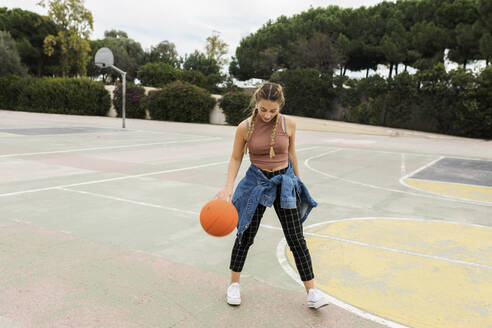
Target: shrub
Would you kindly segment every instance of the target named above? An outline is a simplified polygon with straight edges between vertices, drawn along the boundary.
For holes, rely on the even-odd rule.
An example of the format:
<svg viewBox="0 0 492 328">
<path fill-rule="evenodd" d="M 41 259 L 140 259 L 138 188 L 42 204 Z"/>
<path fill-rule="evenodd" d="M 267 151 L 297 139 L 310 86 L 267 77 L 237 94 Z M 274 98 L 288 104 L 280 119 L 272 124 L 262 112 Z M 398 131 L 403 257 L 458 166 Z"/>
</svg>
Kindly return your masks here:
<svg viewBox="0 0 492 328">
<path fill-rule="evenodd" d="M 177 79 L 197 86 L 203 88 L 205 88 L 206 84 L 206 77 L 202 72 L 198 71 L 181 70 L 177 70 Z"/>
<path fill-rule="evenodd" d="M 148 99 L 145 103 L 149 110 L 152 119 L 161 120 L 166 120 L 184 122 L 207 123 L 209 122 L 210 111 L 215 107 L 215 99 L 211 97 L 210 93 L 203 89 L 186 82 L 180 81 L 176 81 L 167 85 L 161 90 L 153 91 L 149 94 Z"/>
<path fill-rule="evenodd" d="M 227 123 L 233 125 L 237 125 L 252 113 L 248 109 L 251 100 L 251 96 L 241 91 L 232 91 L 234 92 L 229 92 L 224 95 L 220 102 L 220 106 L 222 109 L 225 115 Z"/>
<path fill-rule="evenodd" d="M 216 73 L 212 74 L 206 75 L 205 85 L 203 88 L 214 94 L 219 94 L 221 90 L 218 84 L 223 83 L 225 80 L 225 76 L 221 74 L 214 74 Z"/>
<path fill-rule="evenodd" d="M 488 67 L 484 69 L 478 78 L 477 77 L 478 88 L 476 92 L 476 96 L 479 103 L 478 115 L 476 123 L 476 136 L 483 138 L 492 139 L 492 66 L 489 65 Z"/>
<path fill-rule="evenodd" d="M 110 97 L 103 84 L 99 82 L 95 82 L 88 79 L 60 78 L 27 78 L 18 80 L 10 86 L 12 94 L 17 96 L 15 109 L 37 112 L 84 115 L 98 115 L 105 116 L 110 108 Z"/>
<path fill-rule="evenodd" d="M 369 103 L 361 103 L 354 107 L 351 107 L 347 114 L 347 118 L 346 116 L 347 121 L 352 122 L 356 122 L 362 124 L 369 124 L 373 123 L 373 117 Z"/>
<path fill-rule="evenodd" d="M 9 75 L 7 76 L 0 77 L 0 108 L 3 109 L 15 110 L 17 107 L 17 101 L 19 93 L 20 92 L 19 87 L 21 83 L 20 81 L 26 80 L 28 79 L 22 79 L 18 76 L 14 75 Z"/>
<path fill-rule="evenodd" d="M 463 69 L 452 70 L 449 74 L 453 92 L 452 96 L 453 102 L 453 121 L 450 127 L 450 133 L 463 136 L 483 138 L 492 138 L 492 68 L 488 67 L 477 77 Z"/>
<path fill-rule="evenodd" d="M 443 64 L 439 63 L 427 69 L 419 71 L 416 75 L 410 75 L 405 72 L 387 80 L 376 77 L 361 80 L 356 83 L 356 93 L 360 103 L 348 103 L 347 119 L 352 122 L 381 125 L 399 128 L 407 128 L 416 130 L 479 138 L 492 138 L 492 96 L 492 68 L 487 68 L 477 77 L 473 73 L 462 68 L 447 72 Z"/>
<path fill-rule="evenodd" d="M 160 62 L 161 63 L 148 63 L 140 67 L 137 73 L 137 77 L 141 82 L 141 84 L 146 86 L 161 87 L 169 83 L 177 80 L 179 74 L 177 70 L 169 64 Z"/>
<path fill-rule="evenodd" d="M 142 101 L 145 97 L 145 90 L 143 87 L 134 85 L 127 85 L 126 89 L 126 93 L 125 116 L 129 118 L 136 118 L 145 119 L 146 115 L 144 106 L 142 105 Z M 122 117 L 122 84 L 118 83 L 114 91 L 113 98 L 113 104 L 118 115 L 118 117 Z"/>
<path fill-rule="evenodd" d="M 360 90 L 357 88 L 358 80 L 352 79 L 347 78 L 349 77 L 341 76 L 334 76 L 333 81 L 336 88 L 334 89 L 337 102 L 346 109 L 357 106 L 361 102 L 361 97 L 358 92 Z"/>
<path fill-rule="evenodd" d="M 381 125 L 399 128 L 414 128 L 416 124 L 414 117 L 414 109 L 417 97 L 417 84 L 414 79 L 410 74 L 403 72 L 392 79 L 388 79 L 387 83 L 388 87 L 388 91 L 385 94 L 382 86 L 381 89 L 382 94 L 376 97 L 376 99 L 381 98 L 382 107 L 374 109 L 375 122 Z"/>
<path fill-rule="evenodd" d="M 207 90 L 208 91 L 215 94 L 220 93 L 221 89 L 218 86 L 218 84 L 224 81 L 225 77 L 220 74 L 214 74 L 204 75 L 202 72 L 194 70 L 176 70 L 177 74 L 177 80 L 179 80 L 193 84 Z"/>
</svg>

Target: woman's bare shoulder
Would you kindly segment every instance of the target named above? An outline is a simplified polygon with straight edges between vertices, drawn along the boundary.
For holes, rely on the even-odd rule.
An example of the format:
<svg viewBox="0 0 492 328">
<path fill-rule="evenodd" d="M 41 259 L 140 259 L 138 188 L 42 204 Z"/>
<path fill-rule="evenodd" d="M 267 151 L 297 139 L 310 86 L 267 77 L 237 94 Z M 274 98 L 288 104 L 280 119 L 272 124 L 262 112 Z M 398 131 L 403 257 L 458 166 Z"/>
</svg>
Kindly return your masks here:
<svg viewBox="0 0 492 328">
<path fill-rule="evenodd" d="M 237 128 L 242 130 L 246 129 L 247 131 L 248 127 L 249 123 L 250 125 L 250 119 L 249 117 L 245 119 L 238 124 Z"/>
<path fill-rule="evenodd" d="M 288 115 L 282 115 L 284 116 L 286 121 L 287 129 L 290 130 L 294 129 L 296 127 L 296 123 L 293 117 L 292 117 Z"/>
<path fill-rule="evenodd" d="M 248 130 L 248 124 L 251 124 L 247 121 L 251 119 L 249 118 L 248 118 L 244 120 L 237 125 L 237 132 L 243 135 L 247 134 Z"/>
</svg>

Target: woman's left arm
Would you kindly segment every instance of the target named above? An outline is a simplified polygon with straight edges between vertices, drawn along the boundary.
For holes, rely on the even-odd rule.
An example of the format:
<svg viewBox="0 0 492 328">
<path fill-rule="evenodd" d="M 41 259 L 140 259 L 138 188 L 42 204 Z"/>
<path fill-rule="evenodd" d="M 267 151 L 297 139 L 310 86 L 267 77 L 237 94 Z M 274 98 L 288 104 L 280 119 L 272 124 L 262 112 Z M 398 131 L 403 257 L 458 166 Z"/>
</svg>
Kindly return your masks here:
<svg viewBox="0 0 492 328">
<path fill-rule="evenodd" d="M 300 178 L 297 155 L 296 153 L 295 146 L 295 141 L 296 125 L 295 121 L 291 118 L 286 116 L 287 126 L 287 133 L 289 137 L 289 143 L 288 158 L 293 168 L 294 174 Z"/>
</svg>

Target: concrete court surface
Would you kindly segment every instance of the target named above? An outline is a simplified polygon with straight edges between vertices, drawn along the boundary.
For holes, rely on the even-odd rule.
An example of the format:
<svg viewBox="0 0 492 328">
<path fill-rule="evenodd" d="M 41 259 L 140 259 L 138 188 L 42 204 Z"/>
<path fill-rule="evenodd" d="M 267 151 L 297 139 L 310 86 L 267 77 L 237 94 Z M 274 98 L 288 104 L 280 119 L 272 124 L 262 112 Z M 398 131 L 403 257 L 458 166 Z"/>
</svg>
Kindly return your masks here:
<svg viewBox="0 0 492 328">
<path fill-rule="evenodd" d="M 121 129 L 121 119 L 0 111 L 0 327 L 398 327 L 492 327 L 492 142 L 488 141 L 336 122 L 298 118 L 297 146 L 301 176 L 319 205 L 304 224 L 305 236 L 312 255 L 317 287 L 329 296 L 332 304 L 317 311 L 306 309 L 305 296 L 273 209 L 268 209 L 246 263 L 241 282 L 243 305 L 231 308 L 224 301 L 229 278 L 228 265 L 234 234 L 221 238 L 209 237 L 200 227 L 198 215 L 203 204 L 212 198 L 224 183 L 235 127 L 127 119 L 127 129 Z M 236 182 L 243 176 L 250 162 L 246 156 Z"/>
</svg>

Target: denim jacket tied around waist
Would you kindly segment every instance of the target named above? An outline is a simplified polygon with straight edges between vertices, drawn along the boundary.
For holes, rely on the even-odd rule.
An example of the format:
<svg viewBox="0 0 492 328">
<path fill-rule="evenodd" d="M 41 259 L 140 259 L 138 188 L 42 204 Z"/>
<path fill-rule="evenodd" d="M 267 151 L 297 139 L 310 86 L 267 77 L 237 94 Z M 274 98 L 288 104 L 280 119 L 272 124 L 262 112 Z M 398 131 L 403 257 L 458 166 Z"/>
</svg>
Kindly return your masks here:
<svg viewBox="0 0 492 328">
<path fill-rule="evenodd" d="M 248 228 L 258 204 L 268 207 L 272 206 L 277 196 L 277 188 L 279 184 L 281 185 L 280 204 L 281 208 L 291 209 L 296 208 L 296 192 L 300 200 L 300 207 L 299 209 L 302 223 L 306 220 L 310 212 L 317 204 L 310 195 L 306 187 L 299 177 L 294 174 L 290 161 L 287 170 L 284 174 L 280 174 L 268 179 L 259 168 L 251 164 L 244 177 L 239 183 L 235 190 L 232 201 L 238 212 L 237 237 L 241 240 L 243 232 Z"/>
</svg>

